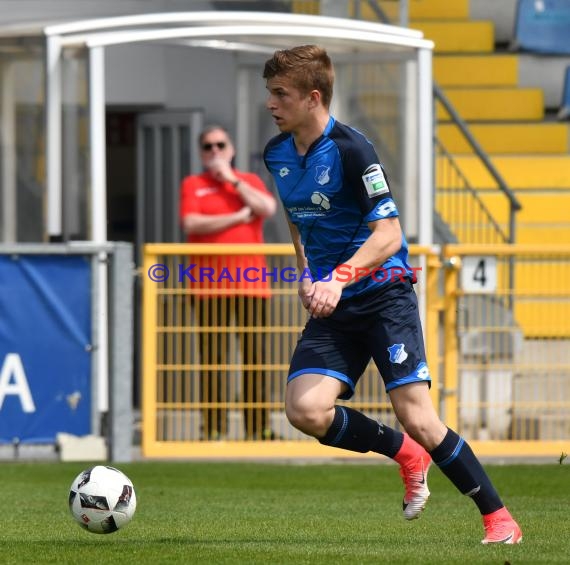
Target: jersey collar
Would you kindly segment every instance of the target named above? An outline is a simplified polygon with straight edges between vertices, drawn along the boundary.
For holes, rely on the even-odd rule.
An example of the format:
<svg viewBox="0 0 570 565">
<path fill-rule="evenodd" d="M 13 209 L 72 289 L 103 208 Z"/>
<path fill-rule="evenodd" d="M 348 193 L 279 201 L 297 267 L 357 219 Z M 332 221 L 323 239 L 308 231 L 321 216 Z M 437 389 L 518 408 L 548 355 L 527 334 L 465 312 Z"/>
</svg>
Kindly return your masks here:
<svg viewBox="0 0 570 565">
<path fill-rule="evenodd" d="M 331 115 L 327 124 L 324 130 L 320 136 L 310 145 L 303 159 L 303 163 L 305 163 L 307 157 L 312 151 L 316 147 L 320 144 L 323 139 L 329 135 L 336 121 L 334 117 Z"/>
<path fill-rule="evenodd" d="M 333 128 L 336 121 L 336 119 L 331 115 L 328 122 L 322 135 L 324 136 L 328 136 Z"/>
</svg>

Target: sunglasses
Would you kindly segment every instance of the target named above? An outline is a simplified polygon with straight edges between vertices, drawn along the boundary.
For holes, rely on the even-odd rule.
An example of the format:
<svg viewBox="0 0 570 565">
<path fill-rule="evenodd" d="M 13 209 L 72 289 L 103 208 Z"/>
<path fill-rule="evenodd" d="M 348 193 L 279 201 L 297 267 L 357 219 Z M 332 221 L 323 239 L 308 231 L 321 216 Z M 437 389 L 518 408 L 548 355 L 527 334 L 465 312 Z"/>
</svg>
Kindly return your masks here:
<svg viewBox="0 0 570 565">
<path fill-rule="evenodd" d="M 220 150 L 226 149 L 227 143 L 223 141 L 220 142 L 208 143 L 206 143 L 202 144 L 202 150 L 205 151 L 211 151 L 215 145 Z"/>
</svg>

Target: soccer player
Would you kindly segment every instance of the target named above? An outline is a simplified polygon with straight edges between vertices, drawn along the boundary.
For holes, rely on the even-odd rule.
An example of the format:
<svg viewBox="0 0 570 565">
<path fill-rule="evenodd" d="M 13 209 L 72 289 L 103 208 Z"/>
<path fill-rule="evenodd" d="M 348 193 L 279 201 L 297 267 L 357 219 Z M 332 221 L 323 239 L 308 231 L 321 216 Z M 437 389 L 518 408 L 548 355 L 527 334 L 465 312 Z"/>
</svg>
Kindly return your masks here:
<svg viewBox="0 0 570 565">
<path fill-rule="evenodd" d="M 472 498 L 482 514 L 485 531 L 484 543 L 518 543 L 522 538 L 521 530 L 509 513 L 467 442 L 439 420 L 429 395 L 430 377 L 425 355 L 416 297 L 413 287 L 413 272 L 407 262 L 408 250 L 386 175 L 371 143 L 359 132 L 337 121 L 328 111 L 333 93 L 334 70 L 327 52 L 319 46 L 307 45 L 276 51 L 265 63 L 263 74 L 268 92 L 267 107 L 281 133 L 269 141 L 264 152 L 265 163 L 274 178 L 287 215 L 299 270 L 310 269 L 314 281 L 302 280 L 298 294 L 310 316 L 291 359 L 286 396 L 286 415 L 293 426 L 324 444 L 357 452 L 375 451 L 399 462 L 405 482 L 404 516 L 409 519 L 419 516 L 429 494 L 425 478 L 431 458 L 460 492 Z M 397 417 L 407 433 L 402 433 L 383 425 L 350 408 L 336 405 L 337 399 L 351 398 L 358 380 L 372 357 L 379 370 Z M 406 277 L 374 276 L 373 271 L 380 268 L 390 273 L 402 268 Z"/>
</svg>

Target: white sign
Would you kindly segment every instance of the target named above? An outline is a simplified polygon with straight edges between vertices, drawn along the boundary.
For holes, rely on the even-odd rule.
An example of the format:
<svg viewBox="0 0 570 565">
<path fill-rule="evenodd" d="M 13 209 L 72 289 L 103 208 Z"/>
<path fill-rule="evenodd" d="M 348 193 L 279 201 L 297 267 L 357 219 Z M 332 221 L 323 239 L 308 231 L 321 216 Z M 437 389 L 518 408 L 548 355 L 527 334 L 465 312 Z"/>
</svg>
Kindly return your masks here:
<svg viewBox="0 0 570 565">
<path fill-rule="evenodd" d="M 497 260 L 495 256 L 467 256 L 462 258 L 461 279 L 461 286 L 463 290 L 467 292 L 490 293 L 496 292 L 497 286 Z"/>
</svg>

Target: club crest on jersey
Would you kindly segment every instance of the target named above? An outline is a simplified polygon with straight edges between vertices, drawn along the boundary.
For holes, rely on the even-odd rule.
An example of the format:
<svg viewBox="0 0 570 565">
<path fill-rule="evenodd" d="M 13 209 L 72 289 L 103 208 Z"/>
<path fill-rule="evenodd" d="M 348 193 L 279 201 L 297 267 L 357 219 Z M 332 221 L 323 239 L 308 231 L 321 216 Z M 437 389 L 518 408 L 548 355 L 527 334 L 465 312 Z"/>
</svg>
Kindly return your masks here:
<svg viewBox="0 0 570 565">
<path fill-rule="evenodd" d="M 366 188 L 367 193 L 370 198 L 380 195 L 389 191 L 389 187 L 380 164 L 371 164 L 364 172 L 362 179 Z"/>
<path fill-rule="evenodd" d="M 409 354 L 405 351 L 405 347 L 403 343 L 395 344 L 387 348 L 390 356 L 390 362 L 397 364 L 403 363 L 407 358 Z"/>
<path fill-rule="evenodd" d="M 330 182 L 330 167 L 322 165 L 317 165 L 316 169 L 315 180 L 318 184 L 322 186 Z"/>
</svg>

